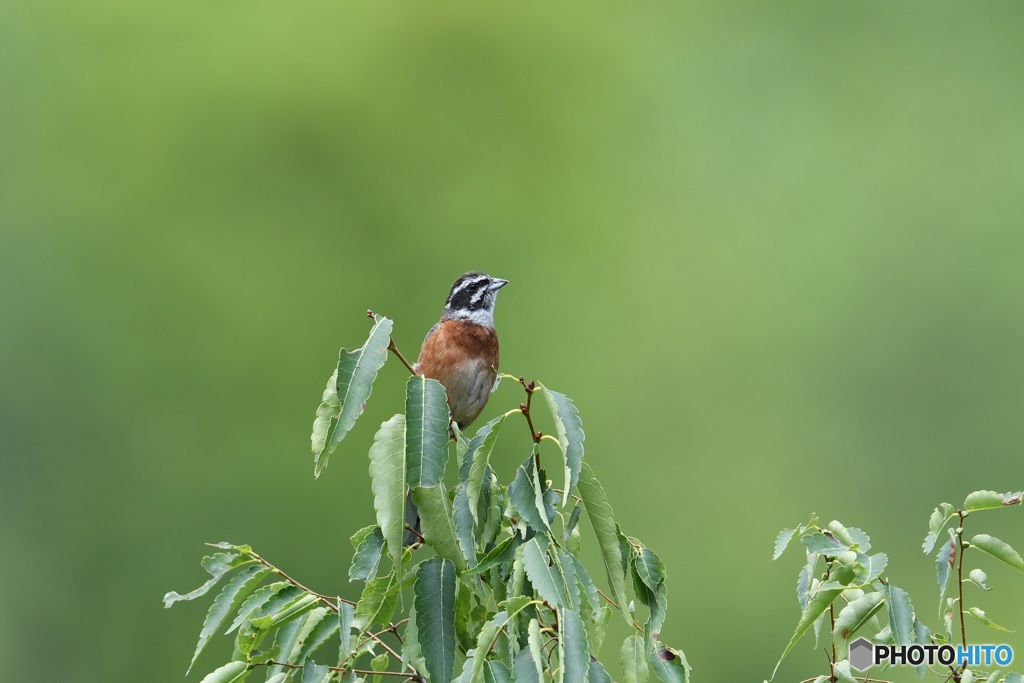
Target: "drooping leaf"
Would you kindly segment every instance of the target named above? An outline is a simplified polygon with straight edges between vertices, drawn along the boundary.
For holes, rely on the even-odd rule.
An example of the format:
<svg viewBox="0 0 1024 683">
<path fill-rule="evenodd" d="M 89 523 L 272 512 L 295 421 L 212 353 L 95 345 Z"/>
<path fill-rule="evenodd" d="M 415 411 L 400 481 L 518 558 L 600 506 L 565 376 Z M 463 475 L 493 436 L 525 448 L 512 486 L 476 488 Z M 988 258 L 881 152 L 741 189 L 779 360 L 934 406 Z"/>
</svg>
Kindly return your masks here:
<svg viewBox="0 0 1024 683">
<path fill-rule="evenodd" d="M 633 562 L 638 575 L 645 585 L 652 591 L 656 590 L 666 578 L 666 572 L 664 564 L 658 555 L 648 548 L 643 546 L 639 551 L 634 554 Z"/>
<path fill-rule="evenodd" d="M 542 645 L 541 636 L 537 619 L 531 619 L 528 626 L 528 646 L 523 648 L 517 653 L 514 663 L 515 683 L 542 683 L 544 676 Z"/>
<path fill-rule="evenodd" d="M 453 562 L 440 558 L 430 558 L 419 565 L 414 591 L 414 601 L 417 623 L 417 636 L 431 682 L 450 681 L 454 673 L 456 648 L 455 627 L 455 608 L 457 584 L 456 568 Z"/>
<path fill-rule="evenodd" d="M 470 444 L 466 457 L 471 459 L 471 464 L 466 477 L 468 501 L 470 509 L 476 518 L 484 478 L 489 462 L 490 457 L 496 443 L 502 427 L 508 414 L 503 414 L 484 425 L 474 437 Z"/>
<path fill-rule="evenodd" d="M 410 487 L 437 487 L 443 479 L 448 456 L 449 427 L 449 414 L 445 390 L 439 381 L 418 375 L 409 377 L 406 387 L 406 454 L 407 482 Z"/>
<path fill-rule="evenodd" d="M 522 596 L 506 602 L 505 609 L 498 612 L 480 631 L 472 659 L 470 683 L 484 683 L 483 670 L 488 656 L 492 650 L 499 634 L 516 615 L 533 602 L 527 598 Z"/>
<path fill-rule="evenodd" d="M 384 538 L 380 525 L 374 525 L 361 541 L 356 549 L 349 572 L 349 581 L 359 580 L 368 581 L 376 576 L 379 564 L 382 556 L 384 544 Z"/>
<path fill-rule="evenodd" d="M 173 591 L 167 592 L 163 598 L 164 605 L 167 609 L 176 602 L 190 600 L 203 596 L 211 589 L 227 574 L 234 569 L 245 565 L 255 563 L 255 559 L 248 555 L 235 553 L 219 553 L 202 558 L 202 565 L 212 577 L 199 587 L 188 593 L 183 595 Z"/>
<path fill-rule="evenodd" d="M 956 542 L 952 537 L 949 542 L 943 544 L 936 556 L 937 579 L 940 594 L 939 599 L 941 610 L 947 588 L 949 576 L 953 558 L 953 552 Z"/>
<path fill-rule="evenodd" d="M 550 564 L 547 549 L 547 542 L 540 536 L 536 536 L 521 546 L 524 565 L 531 584 L 540 596 L 549 603 L 557 607 L 573 608 L 564 578 L 558 570 Z"/>
<path fill-rule="evenodd" d="M 689 679 L 690 667 L 683 653 L 676 649 L 662 646 L 659 642 L 657 647 L 652 651 L 649 657 L 650 664 L 655 674 L 662 683 L 686 683 Z"/>
<path fill-rule="evenodd" d="M 303 665 L 301 683 L 329 683 L 332 673 L 329 667 L 325 665 L 320 665 L 312 661 L 308 661 Z"/>
<path fill-rule="evenodd" d="M 419 512 L 423 535 L 426 542 L 440 557 L 451 560 L 460 571 L 466 569 L 466 558 L 462 553 L 457 540 L 453 517 L 444 485 L 440 484 L 434 487 L 413 489 L 412 495 Z"/>
<path fill-rule="evenodd" d="M 1013 632 L 1012 629 L 1008 629 L 996 623 L 986 616 L 985 611 L 975 607 L 971 607 L 968 611 L 976 620 L 995 630 L 1006 632 Z"/>
<path fill-rule="evenodd" d="M 627 609 L 628 603 L 625 590 L 626 558 L 623 554 L 618 539 L 618 534 L 612 510 L 603 487 L 594 474 L 588 463 L 584 461 L 581 468 L 578 486 L 578 491 L 582 500 L 598 541 L 612 594 L 626 622 L 632 626 L 632 619 Z"/>
<path fill-rule="evenodd" d="M 947 503 L 942 503 L 939 507 L 935 508 L 930 517 L 929 522 L 929 530 L 922 545 L 924 554 L 930 553 L 942 529 L 955 514 L 955 510 L 953 506 Z"/>
<path fill-rule="evenodd" d="M 250 624 L 258 630 L 267 630 L 278 627 L 307 612 L 319 603 L 319 597 L 306 593 L 304 593 L 274 612 L 263 616 L 251 619 Z"/>
<path fill-rule="evenodd" d="M 486 667 L 484 669 L 485 683 L 513 683 L 512 674 L 502 661 L 493 660 L 489 660 Z"/>
<path fill-rule="evenodd" d="M 355 609 L 352 625 L 360 633 L 375 624 L 385 625 L 389 622 L 397 605 L 397 598 L 400 587 L 394 571 L 384 576 L 380 576 L 366 583 Z"/>
<path fill-rule="evenodd" d="M 591 656 L 587 677 L 587 683 L 613 683 L 611 678 L 599 660 Z"/>
<path fill-rule="evenodd" d="M 794 633 L 778 661 L 772 675 L 772 679 L 782 662 L 806 632 L 813 626 L 815 622 L 843 592 L 843 587 L 829 590 L 820 590 L 809 598 L 807 605 L 802 614 Z"/>
<path fill-rule="evenodd" d="M 304 623 L 316 609 L 299 618 L 293 619 L 276 631 L 274 643 L 272 650 L 278 652 L 272 659 L 286 663 L 295 663 L 292 657 L 299 634 L 303 627 Z M 285 667 L 275 664 L 267 667 L 267 676 L 271 677 L 279 673 L 284 673 Z"/>
<path fill-rule="evenodd" d="M 542 387 L 534 393 L 539 393 L 545 400 L 554 418 L 558 442 L 564 456 L 565 481 L 562 506 L 566 505 L 573 490 L 577 485 L 583 459 L 585 435 L 579 413 L 572 400 L 563 394 Z"/>
<path fill-rule="evenodd" d="M 306 601 L 307 597 L 313 597 L 295 585 L 289 585 L 276 593 L 251 613 L 244 622 L 236 635 L 235 644 L 236 649 L 243 655 L 247 656 L 262 640 L 275 624 L 273 619 L 275 615 L 293 614 L 292 610 L 302 601 L 301 607 L 312 606 Z"/>
<path fill-rule="evenodd" d="M 369 469 L 377 519 L 391 557 L 396 567 L 400 572 L 403 547 L 405 516 L 405 497 L 406 481 L 405 446 L 406 423 L 404 414 L 397 414 L 382 424 L 374 438 L 374 442 L 369 451 Z"/>
<path fill-rule="evenodd" d="M 426 666 L 419 640 L 419 632 L 417 624 L 418 619 L 414 603 L 409 612 L 405 630 L 404 641 L 401 653 L 402 655 L 402 667 L 411 666 L 418 671 L 422 671 L 426 670 Z"/>
<path fill-rule="evenodd" d="M 511 561 L 514 556 L 515 550 L 522 542 L 519 536 L 510 536 L 496 546 L 482 558 L 478 565 L 469 570 L 471 574 L 480 574 L 488 571 L 497 566 Z"/>
<path fill-rule="evenodd" d="M 1001 561 L 1020 572 L 1024 572 L 1024 560 L 1017 551 L 1004 542 L 987 534 L 980 534 L 973 537 L 970 542 L 970 546 L 976 548 Z"/>
<path fill-rule="evenodd" d="M 354 621 L 354 606 L 348 603 L 338 600 L 338 619 L 340 639 L 339 656 L 339 661 L 342 662 L 346 661 L 352 653 L 355 644 L 352 638 L 352 629 Z"/>
<path fill-rule="evenodd" d="M 509 488 L 509 499 L 519 516 L 523 520 L 533 529 L 539 531 L 548 530 L 556 514 L 553 502 L 555 495 L 548 487 L 543 468 L 538 475 L 532 455 L 518 468 L 516 476 Z"/>
<path fill-rule="evenodd" d="M 251 615 L 261 608 L 276 595 L 291 585 L 288 581 L 280 581 L 260 587 L 247 598 L 244 601 L 238 611 L 237 615 L 228 628 L 225 633 L 231 633 L 236 629 Z"/>
<path fill-rule="evenodd" d="M 244 568 L 230 580 L 216 597 L 210 607 L 205 619 L 195 651 L 186 674 L 190 671 L 200 654 L 216 632 L 220 628 L 231 612 L 235 611 L 252 591 L 267 575 L 269 568 L 261 565 L 251 565 Z"/>
<path fill-rule="evenodd" d="M 883 586 L 890 625 L 894 642 L 898 645 L 912 645 L 914 635 L 913 631 L 914 611 L 908 594 L 903 590 L 890 584 Z"/>
<path fill-rule="evenodd" d="M 847 656 L 848 644 L 853 637 L 881 608 L 884 602 L 884 595 L 880 592 L 869 592 L 850 602 L 840 610 L 837 616 L 833 633 L 834 642 L 842 647 L 838 653 L 841 658 Z"/>
<path fill-rule="evenodd" d="M 371 661 L 371 670 L 377 672 L 382 672 L 386 671 L 390 660 L 389 656 L 386 652 L 374 657 Z M 382 676 L 378 674 L 373 677 L 373 683 L 381 683 Z"/>
<path fill-rule="evenodd" d="M 572 683 L 585 681 L 590 667 L 590 656 L 586 630 L 580 618 L 574 611 L 567 609 L 560 609 L 558 613 L 559 617 L 559 639 L 558 643 L 563 680 Z"/>
<path fill-rule="evenodd" d="M 329 456 L 354 425 L 371 393 L 373 381 L 386 360 L 393 324 L 391 320 L 375 314 L 375 321 L 368 338 L 362 347 L 353 351 L 341 350 L 338 363 L 325 391 L 314 422 L 311 438 L 315 476 L 319 477 L 328 462 Z"/>
<path fill-rule="evenodd" d="M 887 565 L 888 558 L 885 553 L 880 552 L 873 555 L 868 555 L 864 553 L 857 553 L 857 564 L 854 568 L 856 576 L 857 582 L 865 586 L 875 581 L 882 573 Z"/>
<path fill-rule="evenodd" d="M 234 661 L 220 667 L 203 678 L 200 683 L 239 683 L 247 678 L 251 671 L 248 667 L 247 662 L 241 661 Z"/>
<path fill-rule="evenodd" d="M 475 517 L 470 508 L 467 486 L 465 482 L 460 482 L 456 487 L 452 508 L 453 522 L 459 547 L 468 566 L 476 563 L 475 527 Z"/>
<path fill-rule="evenodd" d="M 649 675 L 645 644 L 642 636 L 632 635 L 626 638 L 620 650 L 621 667 L 624 683 L 643 683 L 647 680 Z"/>
<path fill-rule="evenodd" d="M 319 612 L 320 609 L 324 610 L 322 617 L 315 617 L 312 613 L 307 621 L 303 631 L 300 635 L 298 643 L 300 647 L 296 661 L 303 662 L 322 646 L 338 634 L 340 626 L 338 618 L 326 608 L 319 608 L 313 612 Z"/>
<path fill-rule="evenodd" d="M 790 542 L 797 532 L 797 529 L 783 529 L 778 535 L 775 544 L 772 560 L 778 559 L 788 546 Z"/>
</svg>

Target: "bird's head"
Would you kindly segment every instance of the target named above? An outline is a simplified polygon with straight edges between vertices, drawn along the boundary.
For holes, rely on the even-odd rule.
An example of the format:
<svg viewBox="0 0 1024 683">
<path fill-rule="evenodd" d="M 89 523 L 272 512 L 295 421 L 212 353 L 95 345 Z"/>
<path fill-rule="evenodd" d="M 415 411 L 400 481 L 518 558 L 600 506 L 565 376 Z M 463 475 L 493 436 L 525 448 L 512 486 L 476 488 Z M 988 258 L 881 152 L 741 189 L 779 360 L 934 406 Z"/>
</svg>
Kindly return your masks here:
<svg viewBox="0 0 1024 683">
<path fill-rule="evenodd" d="M 494 325 L 493 313 L 498 291 L 502 287 L 507 284 L 507 280 L 492 277 L 482 272 L 469 272 L 459 277 L 453 284 L 445 304 L 443 318 L 465 320 L 493 327 Z"/>
</svg>

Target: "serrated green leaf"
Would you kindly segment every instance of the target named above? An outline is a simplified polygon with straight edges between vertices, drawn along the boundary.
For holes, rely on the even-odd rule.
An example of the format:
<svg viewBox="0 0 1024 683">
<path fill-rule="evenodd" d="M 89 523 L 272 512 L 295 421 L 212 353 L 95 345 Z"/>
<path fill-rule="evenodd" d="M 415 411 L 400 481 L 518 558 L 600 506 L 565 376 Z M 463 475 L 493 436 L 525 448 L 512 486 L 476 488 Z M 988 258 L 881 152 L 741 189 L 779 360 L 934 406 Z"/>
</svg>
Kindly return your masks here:
<svg viewBox="0 0 1024 683">
<path fill-rule="evenodd" d="M 914 611 L 909 596 L 905 591 L 888 583 L 883 588 L 888 614 L 890 627 L 892 631 L 894 642 L 898 645 L 909 645 L 913 643 L 914 631 L 913 633 Z"/>
<path fill-rule="evenodd" d="M 582 428 L 582 422 L 577 409 L 570 398 L 562 394 L 541 386 L 535 393 L 539 393 L 545 400 L 555 420 L 557 439 L 564 458 L 565 482 L 562 501 L 562 506 L 566 505 L 573 490 L 577 485 L 583 459 L 585 434 Z"/>
<path fill-rule="evenodd" d="M 857 553 L 857 563 L 854 569 L 857 582 L 866 586 L 875 581 L 882 573 L 887 565 L 888 558 L 885 553 L 880 552 L 870 556 L 864 553 Z"/>
<path fill-rule="evenodd" d="M 427 545 L 433 549 L 440 557 L 451 560 L 460 571 L 466 569 L 466 560 L 460 549 L 456 536 L 456 531 L 444 484 L 429 488 L 415 488 L 412 492 L 413 500 L 418 508 L 422 527 L 422 533 Z"/>
<path fill-rule="evenodd" d="M 782 529 L 776 538 L 772 560 L 778 559 L 788 546 L 790 542 L 797 532 L 797 529 Z"/>
<path fill-rule="evenodd" d="M 301 589 L 293 585 L 289 585 L 276 593 L 251 614 L 239 630 L 235 640 L 235 648 L 244 656 L 248 656 L 269 632 L 269 626 L 272 621 L 271 617 L 295 606 L 297 602 L 309 595 Z"/>
<path fill-rule="evenodd" d="M 942 529 L 955 514 L 955 510 L 952 505 L 943 502 L 939 507 L 935 508 L 932 513 L 929 520 L 929 531 L 924 540 L 922 546 L 924 554 L 930 553 Z"/>
<path fill-rule="evenodd" d="M 544 679 L 543 657 L 541 636 L 537 619 L 531 619 L 528 626 L 528 645 L 518 652 L 515 658 L 514 665 L 515 683 L 542 683 Z"/>
<path fill-rule="evenodd" d="M 566 609 L 559 609 L 558 613 L 559 617 L 559 637 L 558 644 L 563 680 L 572 683 L 586 681 L 587 674 L 590 666 L 590 656 L 586 630 L 582 621 L 576 612 Z"/>
<path fill-rule="evenodd" d="M 269 677 L 266 679 L 265 683 L 287 683 L 290 672 L 286 673 L 282 672 Z"/>
<path fill-rule="evenodd" d="M 329 667 L 325 665 L 320 665 L 312 661 L 308 661 L 303 665 L 301 683 L 329 683 L 332 673 Z"/>
<path fill-rule="evenodd" d="M 450 681 L 454 673 L 456 648 L 455 627 L 455 609 L 457 582 L 456 569 L 453 562 L 440 558 L 433 558 L 420 563 L 414 590 L 414 600 L 417 622 L 417 635 L 428 673 L 431 681 Z"/>
<path fill-rule="evenodd" d="M 673 648 L 664 647 L 660 644 L 650 653 L 649 660 L 654 673 L 662 683 L 688 683 L 690 667 L 683 653 Z"/>
<path fill-rule="evenodd" d="M 820 554 L 831 557 L 834 557 L 849 550 L 849 547 L 840 541 L 835 535 L 830 532 L 823 532 L 814 530 L 801 535 L 800 539 L 805 545 L 809 552 Z"/>
<path fill-rule="evenodd" d="M 536 531 L 550 530 L 550 524 L 554 520 L 556 513 L 550 497 L 544 470 L 542 468 L 538 477 L 534 457 L 530 456 L 517 470 L 516 476 L 509 488 L 509 500 L 521 519 Z"/>
<path fill-rule="evenodd" d="M 623 554 L 618 539 L 618 533 L 611 506 L 608 502 L 605 490 L 585 460 L 582 465 L 578 485 L 578 490 L 600 546 L 610 588 L 621 613 L 628 624 L 632 625 L 632 618 L 627 609 L 628 601 L 625 590 L 626 558 Z"/>
<path fill-rule="evenodd" d="M 402 651 L 402 667 L 411 666 L 418 671 L 422 671 L 426 670 L 426 666 L 419 641 L 418 629 L 417 624 L 418 619 L 414 603 L 410 609 L 406 626 Z"/>
<path fill-rule="evenodd" d="M 163 598 L 164 606 L 168 608 L 177 602 L 191 600 L 203 596 L 211 589 L 226 575 L 235 568 L 254 563 L 255 559 L 250 556 L 236 553 L 220 553 L 210 556 L 204 557 L 200 563 L 212 577 L 199 587 L 188 593 L 183 595 L 173 591 L 167 592 Z"/>
<path fill-rule="evenodd" d="M 870 592 L 850 602 L 840 610 L 836 618 L 835 627 L 833 631 L 833 642 L 841 646 L 840 650 L 837 654 L 842 658 L 847 656 L 848 650 L 848 644 L 853 636 L 870 621 L 874 614 L 880 610 L 884 603 L 884 595 L 879 592 Z"/>
<path fill-rule="evenodd" d="M 456 486 L 455 494 L 452 505 L 453 524 L 455 529 L 458 545 L 468 566 L 476 563 L 475 524 L 475 518 L 470 508 L 467 487 L 463 481 Z"/>
<path fill-rule="evenodd" d="M 230 633 L 239 627 L 247 618 L 265 605 L 280 592 L 292 585 L 286 581 L 280 581 L 260 587 L 247 598 L 244 601 L 239 609 L 236 617 L 228 628 L 224 633 Z"/>
<path fill-rule="evenodd" d="M 291 620 L 280 628 L 276 630 L 273 650 L 277 652 L 273 659 L 288 663 L 294 663 L 292 652 L 299 634 L 309 613 L 301 617 Z M 284 667 L 277 665 L 269 665 L 267 669 L 267 676 L 270 677 L 284 672 Z"/>
<path fill-rule="evenodd" d="M 352 623 L 354 628 L 360 632 L 364 631 L 374 624 L 386 625 L 390 620 L 397 605 L 398 594 L 400 585 L 394 571 L 384 576 L 378 577 L 366 583 L 356 607 Z"/>
<path fill-rule="evenodd" d="M 940 609 L 941 611 L 947 588 L 949 575 L 951 567 L 951 561 L 956 541 L 952 537 L 949 542 L 943 544 L 936 556 L 937 580 L 939 587 L 940 597 L 939 595 Z"/>
<path fill-rule="evenodd" d="M 536 536 L 521 546 L 525 569 L 531 583 L 539 595 L 550 604 L 558 607 L 573 608 L 564 578 L 555 566 L 550 565 L 547 550 L 547 542 L 543 540 L 541 536 Z"/>
<path fill-rule="evenodd" d="M 302 663 L 339 632 L 339 620 L 328 608 L 319 608 L 313 612 L 318 612 L 323 609 L 323 617 L 315 617 L 313 613 L 309 617 L 302 633 L 300 633 L 298 644 L 300 647 L 296 661 Z"/>
<path fill-rule="evenodd" d="M 352 653 L 355 644 L 352 640 L 352 629 L 354 621 L 354 606 L 348 603 L 338 600 L 338 621 L 340 638 L 339 655 L 339 662 L 345 662 Z"/>
<path fill-rule="evenodd" d="M 449 425 L 449 413 L 445 389 L 439 381 L 418 375 L 409 377 L 406 387 L 406 456 L 407 480 L 409 487 L 437 487 L 443 479 L 448 457 Z"/>
<path fill-rule="evenodd" d="M 588 673 L 587 683 L 613 683 L 611 678 L 599 660 L 595 658 L 591 658 Z"/>
<path fill-rule="evenodd" d="M 247 662 L 241 661 L 234 661 L 220 667 L 203 678 L 200 683 L 239 683 L 249 676 L 250 671 Z"/>
<path fill-rule="evenodd" d="M 467 571 L 471 574 L 481 574 L 501 564 L 509 562 L 513 559 L 516 547 L 521 544 L 521 540 L 519 536 L 512 536 L 505 539 L 484 556 L 476 566 Z"/>
<path fill-rule="evenodd" d="M 634 554 L 633 561 L 639 577 L 643 582 L 651 591 L 655 591 L 666 578 L 666 572 L 664 564 L 658 555 L 647 547 L 643 547 Z"/>
<path fill-rule="evenodd" d="M 624 683 L 643 683 L 647 680 L 649 675 L 645 644 L 642 636 L 632 635 L 626 638 L 620 650 L 620 657 Z"/>
<path fill-rule="evenodd" d="M 772 679 L 782 662 L 806 632 L 825 611 L 843 592 L 843 587 L 830 590 L 821 590 L 814 594 L 809 600 L 806 608 L 804 609 L 795 631 L 785 649 L 780 657 L 772 674 Z"/>
<path fill-rule="evenodd" d="M 383 316 L 375 315 L 369 337 L 362 347 L 353 351 L 341 349 L 337 367 L 332 377 L 334 388 L 330 379 L 326 388 L 313 425 L 311 443 L 314 456 L 314 473 L 318 478 L 327 465 L 330 454 L 353 427 L 372 391 L 372 384 L 379 370 L 385 364 L 393 322 Z"/>
<path fill-rule="evenodd" d="M 528 599 L 508 600 L 506 609 L 499 612 L 480 630 L 473 656 L 468 660 L 472 662 L 470 670 L 470 683 L 484 683 L 483 671 L 487 657 L 493 648 L 499 634 L 513 618 L 527 606 L 533 602 Z"/>
<path fill-rule="evenodd" d="M 244 568 L 230 580 L 216 597 L 210 607 L 205 619 L 195 651 L 186 674 L 190 672 L 198 657 L 231 612 L 237 609 L 245 599 L 266 576 L 269 571 L 267 567 L 260 565 L 253 565 Z"/>
<path fill-rule="evenodd" d="M 376 576 L 383 552 L 384 538 L 380 525 L 374 525 L 369 532 L 364 536 L 356 549 L 349 572 L 349 581 L 359 580 L 368 581 Z"/>
<path fill-rule="evenodd" d="M 973 537 L 970 542 L 970 546 L 976 548 L 1001 561 L 1020 572 L 1024 572 L 1024 560 L 1017 551 L 1004 542 L 987 534 L 980 534 Z"/>
<path fill-rule="evenodd" d="M 471 462 L 470 467 L 466 476 L 467 492 L 470 510 L 476 518 L 484 478 L 489 462 L 490 456 L 493 451 L 502 427 L 508 414 L 504 414 L 487 423 L 479 430 L 470 443 L 466 456 Z"/>
<path fill-rule="evenodd" d="M 511 673 L 504 663 L 494 660 L 489 660 L 484 670 L 485 678 L 485 683 L 513 683 L 513 681 Z"/>
<path fill-rule="evenodd" d="M 1006 632 L 1013 632 L 1013 629 L 1008 629 L 996 623 L 986 616 L 985 611 L 975 607 L 971 607 L 968 611 L 976 620 L 995 630 Z"/>
<path fill-rule="evenodd" d="M 260 630 L 268 630 L 280 626 L 312 609 L 320 601 L 317 596 L 306 593 L 298 597 L 275 612 L 267 615 L 249 620 L 252 626 Z"/>
<path fill-rule="evenodd" d="M 405 518 L 405 497 L 406 481 L 405 446 L 406 423 L 404 414 L 397 414 L 381 425 L 374 438 L 374 442 L 369 451 L 369 470 L 377 520 L 387 545 L 388 551 L 397 570 L 401 572 Z"/>
</svg>

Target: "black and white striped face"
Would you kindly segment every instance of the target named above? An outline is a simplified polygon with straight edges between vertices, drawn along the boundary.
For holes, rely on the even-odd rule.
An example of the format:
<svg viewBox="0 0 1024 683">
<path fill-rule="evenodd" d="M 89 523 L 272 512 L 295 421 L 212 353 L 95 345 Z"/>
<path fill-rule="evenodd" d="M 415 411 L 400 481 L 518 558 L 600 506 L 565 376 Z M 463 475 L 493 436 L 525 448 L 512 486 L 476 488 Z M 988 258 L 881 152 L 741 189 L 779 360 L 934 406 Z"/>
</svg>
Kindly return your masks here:
<svg viewBox="0 0 1024 683">
<path fill-rule="evenodd" d="M 481 272 L 471 272 L 463 275 L 454 282 L 445 305 L 444 316 L 453 319 L 464 319 L 483 324 L 493 326 L 493 312 L 498 290 L 506 284 L 507 280 L 491 277 Z"/>
</svg>

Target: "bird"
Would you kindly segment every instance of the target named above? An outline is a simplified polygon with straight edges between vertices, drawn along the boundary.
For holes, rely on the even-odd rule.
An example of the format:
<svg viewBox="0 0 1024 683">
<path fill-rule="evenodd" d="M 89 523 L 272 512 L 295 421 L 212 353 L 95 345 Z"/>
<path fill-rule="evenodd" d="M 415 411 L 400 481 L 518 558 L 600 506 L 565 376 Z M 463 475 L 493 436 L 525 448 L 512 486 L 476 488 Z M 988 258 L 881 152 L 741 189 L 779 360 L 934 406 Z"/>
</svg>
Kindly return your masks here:
<svg viewBox="0 0 1024 683">
<path fill-rule="evenodd" d="M 416 374 L 439 381 L 445 388 L 452 421 L 463 431 L 479 416 L 485 406 L 496 382 L 499 362 L 499 343 L 494 322 L 494 310 L 498 292 L 509 281 L 472 270 L 460 276 L 451 287 L 440 319 L 426 334 L 413 370 Z M 412 545 L 419 541 L 419 516 L 411 496 L 407 496 L 406 521 L 409 527 L 405 537 L 405 545 Z"/>
</svg>

